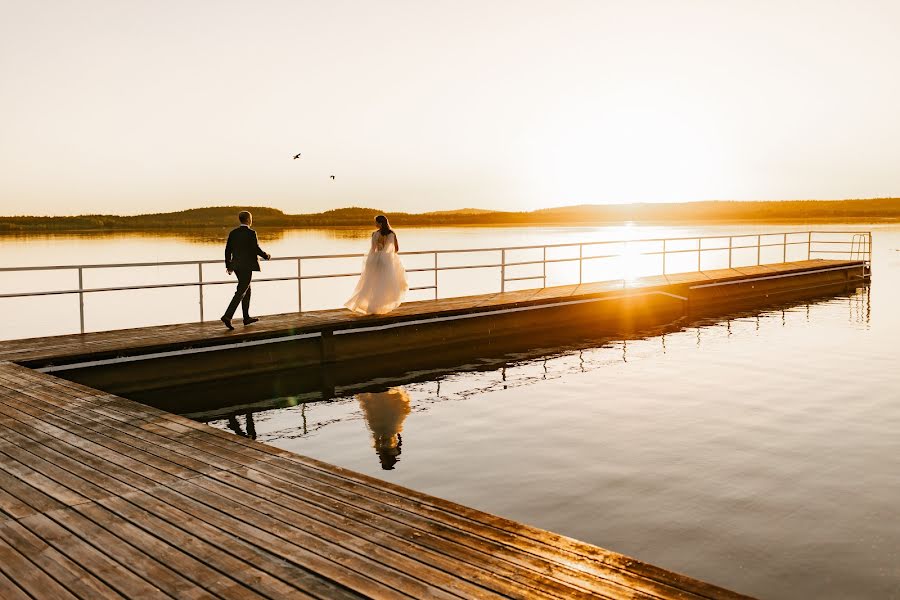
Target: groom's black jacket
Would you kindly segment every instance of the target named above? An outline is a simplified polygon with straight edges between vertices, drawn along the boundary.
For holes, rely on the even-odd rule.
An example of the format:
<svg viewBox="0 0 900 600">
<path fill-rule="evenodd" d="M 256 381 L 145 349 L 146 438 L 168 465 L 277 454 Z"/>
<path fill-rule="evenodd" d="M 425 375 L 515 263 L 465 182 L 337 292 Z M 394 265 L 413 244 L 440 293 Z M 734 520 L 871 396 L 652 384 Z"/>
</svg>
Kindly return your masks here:
<svg viewBox="0 0 900 600">
<path fill-rule="evenodd" d="M 225 258 L 226 268 L 235 271 L 241 270 L 248 271 L 260 271 L 258 257 L 265 257 L 266 253 L 259 247 L 256 232 L 248 227 L 240 226 L 231 231 L 228 237 L 225 250 Z"/>
</svg>

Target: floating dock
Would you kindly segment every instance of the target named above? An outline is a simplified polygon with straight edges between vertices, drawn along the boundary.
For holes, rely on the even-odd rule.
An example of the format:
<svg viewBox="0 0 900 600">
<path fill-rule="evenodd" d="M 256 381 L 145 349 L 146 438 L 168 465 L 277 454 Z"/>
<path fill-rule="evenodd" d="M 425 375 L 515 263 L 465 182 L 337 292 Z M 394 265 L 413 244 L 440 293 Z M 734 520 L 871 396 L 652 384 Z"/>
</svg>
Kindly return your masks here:
<svg viewBox="0 0 900 600">
<path fill-rule="evenodd" d="M 527 328 L 562 327 L 570 320 L 589 318 L 615 331 L 672 320 L 692 311 L 746 299 L 857 286 L 870 275 L 864 261 L 809 261 L 663 276 L 628 282 L 608 282 L 409 303 L 386 317 L 358 317 L 341 310 L 271 316 L 254 325 L 228 333 L 220 323 L 199 323 L 4 342 L 0 351 L 0 598 L 359 598 L 746 598 L 738 594 L 593 546 L 239 437 L 111 394 L 108 390 L 188 377 L 213 377 L 242 363 L 259 371 L 285 355 L 312 365 L 376 355 L 386 346 L 427 350 Z M 56 372 L 69 378 L 93 377 L 106 392 L 52 375 Z"/>
<path fill-rule="evenodd" d="M 419 352 L 464 345 L 475 348 L 484 339 L 583 325 L 589 321 L 593 330 L 618 334 L 667 323 L 686 315 L 749 300 L 834 290 L 860 284 L 869 277 L 865 261 L 815 260 L 657 276 L 628 281 L 611 281 L 411 302 L 384 316 L 358 316 L 344 309 L 270 315 L 245 329 L 237 319 L 235 331 L 227 331 L 220 322 L 192 323 L 9 341 L 2 344 L 0 360 L 14 362 L 112 392 L 123 393 L 214 379 L 239 372 L 245 374 L 275 370 L 286 364 L 300 367 L 375 357 L 385 359 L 385 352 Z"/>
</svg>

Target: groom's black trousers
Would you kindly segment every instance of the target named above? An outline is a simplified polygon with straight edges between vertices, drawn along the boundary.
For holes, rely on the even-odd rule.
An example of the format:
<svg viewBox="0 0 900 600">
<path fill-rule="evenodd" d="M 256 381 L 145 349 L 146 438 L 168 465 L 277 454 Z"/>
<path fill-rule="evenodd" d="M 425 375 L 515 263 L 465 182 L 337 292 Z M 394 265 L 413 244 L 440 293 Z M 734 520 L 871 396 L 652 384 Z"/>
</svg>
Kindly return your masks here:
<svg viewBox="0 0 900 600">
<path fill-rule="evenodd" d="M 231 321 L 239 303 L 241 304 L 243 313 L 243 318 L 247 320 L 250 316 L 249 311 L 251 296 L 251 281 L 253 271 L 248 269 L 240 269 L 235 271 L 238 281 L 237 289 L 223 317 Z"/>
</svg>

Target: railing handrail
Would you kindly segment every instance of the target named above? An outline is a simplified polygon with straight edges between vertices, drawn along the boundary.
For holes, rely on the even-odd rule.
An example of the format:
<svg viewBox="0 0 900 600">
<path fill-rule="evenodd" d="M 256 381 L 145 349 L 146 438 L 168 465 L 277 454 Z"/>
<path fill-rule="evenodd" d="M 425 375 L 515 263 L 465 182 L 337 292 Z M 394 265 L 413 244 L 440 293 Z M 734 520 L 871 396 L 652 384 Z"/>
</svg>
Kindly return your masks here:
<svg viewBox="0 0 900 600">
<path fill-rule="evenodd" d="M 762 248 L 782 247 L 782 263 L 787 261 L 788 246 L 807 245 L 807 259 L 814 254 L 846 254 L 870 264 L 872 253 L 872 231 L 842 231 L 808 230 L 761 233 L 747 233 L 683 237 L 604 240 L 537 245 L 529 245 L 400 252 L 402 256 L 433 256 L 432 266 L 406 269 L 410 273 L 433 272 L 433 284 L 409 288 L 412 290 L 434 290 L 434 296 L 438 298 L 438 272 L 471 269 L 500 268 L 500 292 L 505 291 L 508 282 L 542 279 L 546 288 L 548 264 L 578 262 L 578 283 L 584 283 L 583 270 L 584 262 L 626 256 L 625 252 L 591 255 L 584 252 L 585 247 L 617 245 L 626 248 L 630 244 L 661 243 L 661 250 L 645 250 L 634 252 L 633 256 L 662 256 L 662 274 L 666 275 L 667 255 L 697 253 L 696 270 L 701 271 L 703 253 L 728 251 L 728 268 L 733 266 L 734 250 L 756 249 L 756 264 L 760 266 Z M 79 299 L 80 331 L 85 332 L 84 303 L 85 294 L 104 292 L 190 287 L 199 287 L 200 321 L 204 320 L 204 288 L 208 286 L 234 284 L 233 280 L 204 280 L 203 265 L 224 264 L 223 259 L 201 259 L 199 260 L 16 267 L 0 267 L 0 272 L 57 271 L 76 271 L 78 276 L 78 287 L 74 288 L 0 294 L 0 299 L 77 294 Z M 177 266 L 197 266 L 197 280 L 169 283 L 157 283 L 128 286 L 84 287 L 84 271 L 92 269 L 159 267 L 172 267 Z M 297 266 L 297 274 L 288 276 L 260 277 L 254 282 L 297 281 L 298 311 L 302 311 L 303 293 L 302 281 L 359 276 L 359 272 L 350 272 L 303 274 L 302 261 L 312 261 L 361 258 L 365 253 L 275 257 L 271 261 L 295 261 Z M 485 253 L 500 252 L 500 262 L 440 266 L 438 259 L 440 255 Z M 541 275 L 527 276 L 507 276 L 507 267 L 543 264 Z M 542 260 L 508 261 L 508 252 L 541 249 L 543 253 Z M 578 248 L 578 256 L 548 258 L 547 251 L 553 248 Z M 849 245 L 849 250 L 829 250 L 813 249 L 814 244 Z M 816 234 L 853 236 L 850 240 L 814 239 Z M 728 244 L 703 248 L 703 240 L 728 240 Z M 692 247 L 669 248 L 669 242 L 695 242 Z M 754 244 L 735 245 L 735 240 L 756 239 Z M 780 241 L 763 243 L 763 238 L 773 237 Z M 789 241 L 789 236 L 803 235 L 803 239 Z"/>
<path fill-rule="evenodd" d="M 842 234 L 871 234 L 871 231 L 843 231 L 806 230 L 800 231 L 722 235 L 606 240 L 518 246 L 505 246 L 497 247 L 406 251 L 398 252 L 402 256 L 466 253 L 492 252 L 601 245 L 630 244 L 658 242 L 670 242 L 711 239 L 734 239 L 773 236 L 800 235 L 821 233 Z M 40 265 L 20 267 L 0 267 L 0 272 L 59 270 L 147 267 L 180 266 L 204 264 L 224 264 L 224 259 L 197 259 L 193 260 L 121 263 L 105 263 L 54 265 Z M 306 255 L 273 257 L 270 262 L 283 261 L 363 258 L 367 253 L 356 253 L 325 255 Z M 851 244 L 851 241 L 814 240 L 815 243 L 834 243 Z M 667 253 L 680 252 L 697 252 L 695 248 L 680 250 L 668 250 Z M 730 247 L 702 248 L 703 251 L 726 250 Z M 730 246 L 734 249 L 745 247 L 757 247 L 757 243 L 749 246 Z M 791 244 L 807 244 L 806 240 L 787 243 Z M 659 252 L 646 252 L 645 254 L 662 254 Z M 769 246 L 782 246 L 782 242 Z"/>
</svg>

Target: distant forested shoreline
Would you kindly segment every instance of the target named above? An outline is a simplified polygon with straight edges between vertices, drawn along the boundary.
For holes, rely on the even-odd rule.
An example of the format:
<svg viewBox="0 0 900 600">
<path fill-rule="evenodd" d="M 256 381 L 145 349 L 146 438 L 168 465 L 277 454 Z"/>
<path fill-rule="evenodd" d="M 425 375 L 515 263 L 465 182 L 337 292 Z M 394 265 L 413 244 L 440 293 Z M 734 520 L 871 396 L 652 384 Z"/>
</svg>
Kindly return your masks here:
<svg viewBox="0 0 900 600">
<path fill-rule="evenodd" d="M 624 222 L 667 223 L 754 222 L 821 222 L 900 221 L 900 197 L 852 200 L 742 201 L 710 201 L 669 204 L 646 204 L 584 205 L 553 208 L 524 212 L 511 212 L 470 209 L 421 213 L 387 212 L 393 224 L 400 226 L 574 225 L 582 225 Z M 143 231 L 224 228 L 234 226 L 239 210 L 251 210 L 258 226 L 283 228 L 369 227 L 374 216 L 383 212 L 378 209 L 354 207 L 337 209 L 313 214 L 288 214 L 274 208 L 246 206 L 220 206 L 192 209 L 176 212 L 128 216 L 104 215 L 60 216 L 14 216 L 0 217 L 0 233 L 96 231 Z"/>
</svg>

